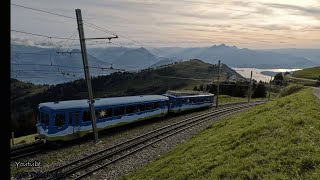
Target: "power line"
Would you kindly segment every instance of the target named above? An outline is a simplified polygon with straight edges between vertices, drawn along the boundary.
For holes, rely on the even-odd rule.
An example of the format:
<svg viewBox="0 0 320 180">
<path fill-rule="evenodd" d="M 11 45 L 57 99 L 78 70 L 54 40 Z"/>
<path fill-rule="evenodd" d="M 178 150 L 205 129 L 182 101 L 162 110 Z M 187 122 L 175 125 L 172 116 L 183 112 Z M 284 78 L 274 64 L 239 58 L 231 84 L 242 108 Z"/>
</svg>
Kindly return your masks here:
<svg viewBox="0 0 320 180">
<path fill-rule="evenodd" d="M 64 46 L 65 46 L 68 41 L 72 39 L 72 43 L 74 39 L 75 41 L 75 39 L 71 37 L 75 37 L 76 35 L 77 30 L 75 30 L 71 36 L 70 37 L 70 38 L 65 41 L 60 47 L 58 45 L 58 50 L 57 48 L 56 53 L 60 54 L 57 52 Z M 71 46 L 71 45 L 70 44 L 70 46 Z M 70 48 L 70 47 L 69 46 L 69 48 Z"/>
<path fill-rule="evenodd" d="M 11 5 L 16 6 L 18 7 L 27 9 L 36 11 L 45 13 L 58 16 L 67 18 L 76 20 L 76 18 L 74 17 L 64 15 L 55 13 L 48 11 L 43 10 L 29 7 L 16 4 L 12 3 L 11 4 Z M 83 20 L 84 23 L 87 24 L 87 25 L 100 30 L 105 32 L 109 32 L 107 33 L 112 34 L 116 36 L 116 34 L 111 31 L 105 29 L 93 24 Z"/>
<path fill-rule="evenodd" d="M 22 65 L 31 66 L 40 66 L 55 67 L 69 68 L 74 69 L 84 69 L 80 67 L 65 66 L 61 65 L 57 65 L 41 64 L 29 64 L 15 63 L 11 63 L 11 65 L 19 65 L 24 66 Z M 107 70 L 105 69 L 114 70 L 125 71 L 125 69 L 120 69 L 109 67 L 111 68 L 107 67 L 103 67 L 87 66 L 90 68 L 94 69 Z"/>
<path fill-rule="evenodd" d="M 107 33 L 117 36 L 122 37 L 126 39 L 141 45 L 149 48 L 154 49 L 169 55 L 176 54 L 174 53 L 169 54 L 165 51 L 161 50 L 157 48 L 152 47 L 138 41 L 131 39 L 126 36 L 122 35 L 120 35 L 114 32 L 101 27 L 94 24 L 90 23 L 87 21 L 83 20 L 84 24 L 88 25 L 88 26 L 104 32 Z M 41 12 L 46 13 L 63 17 L 72 19 L 76 19 L 76 18 L 68 16 L 55 13 L 38 9 L 24 6 L 12 3 L 11 4 L 15 6 L 32 10 Z M 174 58 L 178 58 L 178 57 L 173 55 Z M 59 39 L 59 37 L 53 37 L 58 39 Z M 60 38 L 62 39 L 68 39 L 66 38 Z M 43 37 L 47 37 L 49 36 L 45 36 Z M 179 58 L 182 59 L 184 58 Z"/>
<path fill-rule="evenodd" d="M 41 37 L 50 38 L 60 39 L 75 40 L 80 40 L 78 39 L 73 39 L 65 37 L 62 37 L 50 36 L 39 34 L 32 33 L 23 31 L 16 30 L 12 30 L 10 31 L 21 33 L 32 35 Z"/>
<path fill-rule="evenodd" d="M 51 12 L 38 9 L 33 8 L 20 5 L 12 3 L 11 4 L 11 5 L 23 8 L 32 10 L 41 12 L 50 14 L 58 16 L 72 19 L 76 19 L 76 18 L 69 16 L 59 14 Z"/>
</svg>

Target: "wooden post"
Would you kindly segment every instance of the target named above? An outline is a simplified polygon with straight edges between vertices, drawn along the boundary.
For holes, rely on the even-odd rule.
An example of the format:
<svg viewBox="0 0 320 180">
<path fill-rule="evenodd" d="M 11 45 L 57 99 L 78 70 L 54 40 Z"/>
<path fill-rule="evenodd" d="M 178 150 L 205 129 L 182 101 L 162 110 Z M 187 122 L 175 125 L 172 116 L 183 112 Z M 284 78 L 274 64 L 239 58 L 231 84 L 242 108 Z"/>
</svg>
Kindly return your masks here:
<svg viewBox="0 0 320 180">
<path fill-rule="evenodd" d="M 269 82 L 269 92 L 268 101 L 270 101 L 270 97 L 271 85 L 272 75 Z"/>
<path fill-rule="evenodd" d="M 220 59 L 218 62 L 218 74 L 217 87 L 216 103 L 216 109 L 218 107 L 218 103 L 219 89 L 219 85 L 220 71 Z"/>
<path fill-rule="evenodd" d="M 12 132 L 11 135 L 12 135 L 11 140 L 12 147 L 14 144 L 14 132 Z"/>
<path fill-rule="evenodd" d="M 249 81 L 248 95 L 248 102 L 250 102 L 251 96 L 251 86 L 252 76 L 252 72 L 251 70 L 250 83 Z"/>
</svg>

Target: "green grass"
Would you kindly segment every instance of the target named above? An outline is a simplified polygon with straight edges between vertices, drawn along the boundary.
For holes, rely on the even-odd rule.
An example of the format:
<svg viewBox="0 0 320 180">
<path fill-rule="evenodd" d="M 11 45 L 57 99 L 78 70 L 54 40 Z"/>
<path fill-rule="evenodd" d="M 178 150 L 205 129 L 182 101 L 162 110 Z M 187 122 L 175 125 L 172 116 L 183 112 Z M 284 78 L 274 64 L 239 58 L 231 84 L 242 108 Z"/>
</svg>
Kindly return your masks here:
<svg viewBox="0 0 320 180">
<path fill-rule="evenodd" d="M 308 88 L 287 96 L 232 116 L 227 117 L 209 126 L 209 128 L 155 160 L 141 169 L 126 176 L 124 179 L 320 179 L 320 105 L 312 93 L 310 88 Z"/>
<path fill-rule="evenodd" d="M 247 102 L 248 100 L 247 98 L 237 97 L 235 97 L 227 95 L 219 95 L 218 101 L 219 99 L 219 104 L 223 103 L 227 103 L 242 102 Z M 251 98 L 250 103 L 251 101 L 262 100 L 267 100 L 268 98 L 267 99 L 268 95 L 266 98 Z M 216 101 L 217 100 L 214 100 L 214 104 Z"/>
<path fill-rule="evenodd" d="M 31 143 L 35 141 L 35 136 L 38 134 L 29 134 L 31 135 L 23 136 L 22 136 L 18 138 L 14 138 L 14 145 L 29 143 Z M 11 141 L 10 142 L 11 144 Z"/>
<path fill-rule="evenodd" d="M 294 77 L 303 78 L 309 79 L 313 79 L 318 80 L 316 79 L 320 78 L 320 66 L 316 66 L 318 67 L 309 68 L 297 71 L 296 70 L 293 74 Z"/>
<path fill-rule="evenodd" d="M 218 100 L 220 104 L 223 103 L 227 103 L 238 102 L 247 101 L 247 98 L 235 97 L 227 95 L 219 95 L 219 96 Z"/>
</svg>

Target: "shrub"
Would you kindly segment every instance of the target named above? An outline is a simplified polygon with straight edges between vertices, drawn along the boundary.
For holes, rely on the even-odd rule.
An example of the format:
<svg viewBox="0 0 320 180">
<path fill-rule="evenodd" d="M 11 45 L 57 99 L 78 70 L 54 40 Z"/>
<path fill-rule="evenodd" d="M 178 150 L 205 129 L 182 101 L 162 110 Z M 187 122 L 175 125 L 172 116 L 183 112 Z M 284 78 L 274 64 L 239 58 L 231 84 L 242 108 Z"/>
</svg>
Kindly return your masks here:
<svg viewBox="0 0 320 180">
<path fill-rule="evenodd" d="M 292 84 L 286 87 L 281 91 L 279 96 L 282 97 L 284 97 L 299 91 L 300 90 L 305 86 L 297 84 L 296 84 Z"/>
</svg>

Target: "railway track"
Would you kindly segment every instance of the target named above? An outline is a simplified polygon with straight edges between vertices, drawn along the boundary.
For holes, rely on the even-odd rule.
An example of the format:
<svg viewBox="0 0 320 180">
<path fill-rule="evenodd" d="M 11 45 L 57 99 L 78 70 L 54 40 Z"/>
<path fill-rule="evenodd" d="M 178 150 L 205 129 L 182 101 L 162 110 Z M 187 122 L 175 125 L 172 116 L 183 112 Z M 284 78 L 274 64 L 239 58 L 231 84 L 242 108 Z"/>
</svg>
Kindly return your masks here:
<svg viewBox="0 0 320 180">
<path fill-rule="evenodd" d="M 12 148 L 10 151 L 10 156 L 11 160 L 14 160 L 23 157 L 31 155 L 45 150 L 46 148 L 46 144 L 42 141 L 39 140 L 39 141 L 25 145 L 20 146 Z"/>
<path fill-rule="evenodd" d="M 217 119 L 230 114 L 241 111 L 265 102 L 254 102 L 256 103 L 244 104 L 222 108 L 217 110 L 199 115 L 165 126 L 120 143 L 107 148 L 103 150 L 98 151 L 93 154 L 84 157 L 69 163 L 46 172 L 48 179 L 59 179 L 63 178 L 80 179 L 89 175 L 96 171 L 113 163 L 128 156 L 162 140 L 169 137 L 205 122 L 210 120 Z M 38 177 L 34 177 L 33 179 L 38 179 Z M 96 164 L 99 162 L 99 165 Z"/>
</svg>

